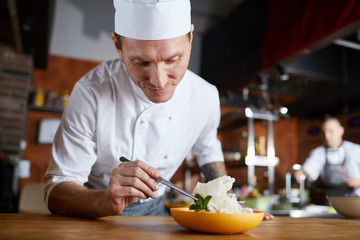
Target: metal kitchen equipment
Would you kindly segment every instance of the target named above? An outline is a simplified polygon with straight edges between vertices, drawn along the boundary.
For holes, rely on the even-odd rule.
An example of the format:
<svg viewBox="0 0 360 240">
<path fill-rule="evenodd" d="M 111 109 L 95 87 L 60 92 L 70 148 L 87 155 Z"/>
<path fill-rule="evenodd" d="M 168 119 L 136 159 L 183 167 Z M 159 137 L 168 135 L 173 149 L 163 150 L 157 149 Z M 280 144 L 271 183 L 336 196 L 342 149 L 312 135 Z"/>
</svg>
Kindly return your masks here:
<svg viewBox="0 0 360 240">
<path fill-rule="evenodd" d="M 274 114 L 269 111 L 262 111 L 254 109 L 247 107 L 245 110 L 245 114 L 248 119 L 248 138 L 247 155 L 245 158 L 245 162 L 247 166 L 248 170 L 248 181 L 249 185 L 255 187 L 256 183 L 254 180 L 255 178 L 255 166 L 262 166 L 268 168 L 268 190 L 272 196 L 274 193 L 275 165 L 276 167 L 279 161 L 279 159 L 275 155 L 274 141 L 273 132 L 273 122 L 278 120 L 278 116 Z M 256 155 L 255 147 L 254 126 L 254 119 L 267 120 L 267 156 L 260 156 Z"/>
<path fill-rule="evenodd" d="M 286 174 L 286 197 L 288 201 L 292 206 L 296 204 L 299 208 L 303 208 L 304 207 L 306 202 L 305 191 L 305 185 L 306 175 L 302 175 L 300 179 L 299 186 L 299 193 L 297 194 L 292 194 L 292 173 L 295 171 L 301 170 L 303 168 L 302 165 L 298 164 L 294 164 L 294 165 L 290 167 Z"/>
</svg>

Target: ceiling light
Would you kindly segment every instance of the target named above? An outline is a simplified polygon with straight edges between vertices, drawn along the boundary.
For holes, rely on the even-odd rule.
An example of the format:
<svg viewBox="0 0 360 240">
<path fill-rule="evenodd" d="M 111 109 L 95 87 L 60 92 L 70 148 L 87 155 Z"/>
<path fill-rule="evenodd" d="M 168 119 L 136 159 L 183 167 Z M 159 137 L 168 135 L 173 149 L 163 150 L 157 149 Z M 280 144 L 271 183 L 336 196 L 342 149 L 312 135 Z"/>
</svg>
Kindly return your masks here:
<svg viewBox="0 0 360 240">
<path fill-rule="evenodd" d="M 280 76 L 280 80 L 285 81 L 289 80 L 290 78 L 288 74 L 283 74 L 281 75 Z"/>
<path fill-rule="evenodd" d="M 280 118 L 278 116 L 269 111 L 265 111 L 249 108 L 251 107 L 246 107 L 245 110 L 245 116 L 248 118 L 259 119 L 271 121 L 276 121 Z"/>
<path fill-rule="evenodd" d="M 284 115 L 288 113 L 288 108 L 286 107 L 281 107 L 279 110 L 280 113 Z"/>
</svg>

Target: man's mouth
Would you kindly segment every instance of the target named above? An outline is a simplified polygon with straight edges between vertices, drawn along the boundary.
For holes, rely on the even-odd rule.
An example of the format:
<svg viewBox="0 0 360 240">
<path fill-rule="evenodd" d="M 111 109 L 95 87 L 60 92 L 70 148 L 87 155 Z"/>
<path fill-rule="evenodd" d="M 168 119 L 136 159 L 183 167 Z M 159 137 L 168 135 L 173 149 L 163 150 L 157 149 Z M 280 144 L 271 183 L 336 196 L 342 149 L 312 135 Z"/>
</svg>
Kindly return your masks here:
<svg viewBox="0 0 360 240">
<path fill-rule="evenodd" d="M 162 93 L 163 93 L 167 91 L 168 87 L 167 86 L 165 87 L 160 89 L 158 88 L 147 87 L 148 90 L 153 93 L 159 93 L 157 94 Z"/>
</svg>

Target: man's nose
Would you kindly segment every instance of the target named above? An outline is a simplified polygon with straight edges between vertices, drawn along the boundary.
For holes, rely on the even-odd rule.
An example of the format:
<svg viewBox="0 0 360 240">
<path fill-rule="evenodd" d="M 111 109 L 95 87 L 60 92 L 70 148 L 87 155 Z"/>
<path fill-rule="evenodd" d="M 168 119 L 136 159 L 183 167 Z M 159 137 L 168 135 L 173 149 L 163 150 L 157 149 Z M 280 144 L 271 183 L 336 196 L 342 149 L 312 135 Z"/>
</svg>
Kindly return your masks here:
<svg viewBox="0 0 360 240">
<path fill-rule="evenodd" d="M 165 70 L 161 65 L 162 64 L 157 64 L 159 65 L 154 65 L 151 72 L 150 80 L 151 84 L 155 86 L 156 88 L 161 89 L 165 87 L 167 82 Z"/>
</svg>

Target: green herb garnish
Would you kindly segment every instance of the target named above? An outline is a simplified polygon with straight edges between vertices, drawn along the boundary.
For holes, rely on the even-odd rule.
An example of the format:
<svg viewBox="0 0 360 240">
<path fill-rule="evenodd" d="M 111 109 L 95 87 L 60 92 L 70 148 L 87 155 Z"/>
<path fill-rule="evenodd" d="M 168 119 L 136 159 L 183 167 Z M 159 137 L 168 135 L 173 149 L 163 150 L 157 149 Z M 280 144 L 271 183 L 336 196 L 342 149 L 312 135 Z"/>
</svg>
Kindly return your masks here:
<svg viewBox="0 0 360 240">
<path fill-rule="evenodd" d="M 195 194 L 195 197 L 199 200 L 197 201 L 189 207 L 190 210 L 201 211 L 209 211 L 207 207 L 207 206 L 209 202 L 212 197 L 213 196 L 209 195 L 204 198 L 199 194 Z"/>
</svg>

